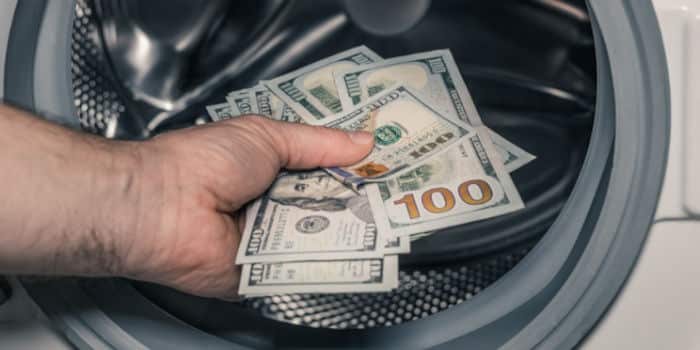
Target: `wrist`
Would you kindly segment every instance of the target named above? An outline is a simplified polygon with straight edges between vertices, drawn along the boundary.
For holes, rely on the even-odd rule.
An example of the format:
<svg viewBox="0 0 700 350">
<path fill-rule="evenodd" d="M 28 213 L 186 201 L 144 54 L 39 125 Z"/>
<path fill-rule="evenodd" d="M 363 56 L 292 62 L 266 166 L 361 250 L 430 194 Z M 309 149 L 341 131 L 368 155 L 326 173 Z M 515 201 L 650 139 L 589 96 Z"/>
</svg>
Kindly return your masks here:
<svg viewBox="0 0 700 350">
<path fill-rule="evenodd" d="M 107 187 L 94 193 L 104 193 L 94 200 L 102 204 L 96 212 L 95 223 L 96 231 L 101 232 L 103 241 L 112 243 L 115 262 L 114 266 L 103 266 L 106 274 L 134 278 L 139 278 L 147 269 L 150 257 L 156 253 L 149 249 L 155 245 L 153 241 L 162 228 L 165 187 L 164 153 L 149 141 L 143 142 L 116 142 L 110 149 L 110 166 L 102 170 L 107 172 L 99 176 L 107 180 L 102 183 Z"/>
<path fill-rule="evenodd" d="M 79 186 L 59 196 L 66 198 L 66 206 L 73 209 L 67 217 L 61 231 L 67 232 L 65 244 L 56 253 L 67 255 L 62 259 L 57 259 L 59 273 L 107 276 L 122 276 L 126 268 L 125 257 L 133 243 L 133 236 L 140 230 L 141 220 L 140 208 L 143 200 L 141 195 L 143 172 L 142 157 L 139 143 L 104 140 L 90 137 L 86 137 L 80 147 L 76 148 L 71 156 L 75 158 L 75 162 L 81 163 L 74 182 Z"/>
</svg>

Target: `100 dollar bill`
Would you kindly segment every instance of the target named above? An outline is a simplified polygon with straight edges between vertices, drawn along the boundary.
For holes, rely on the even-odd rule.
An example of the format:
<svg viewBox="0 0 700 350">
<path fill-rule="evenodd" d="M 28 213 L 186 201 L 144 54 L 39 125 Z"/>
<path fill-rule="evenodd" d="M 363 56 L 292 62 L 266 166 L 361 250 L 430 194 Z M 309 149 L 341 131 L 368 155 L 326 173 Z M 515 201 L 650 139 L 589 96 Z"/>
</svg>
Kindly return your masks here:
<svg viewBox="0 0 700 350">
<path fill-rule="evenodd" d="M 503 169 L 503 165 L 492 158 L 494 153 L 492 145 L 484 134 L 483 127 L 463 137 L 446 151 L 427 160 L 411 170 L 382 183 L 367 185 L 366 189 L 378 226 L 384 230 L 389 230 L 395 235 L 412 235 L 467 223 L 509 213 L 524 207 L 522 200 L 508 173 Z"/>
<path fill-rule="evenodd" d="M 210 105 L 206 106 L 207 111 L 212 121 L 218 121 L 222 120 L 229 119 L 235 116 L 231 107 L 228 103 L 220 103 L 218 104 Z"/>
<path fill-rule="evenodd" d="M 399 83 L 414 89 L 430 102 L 437 110 L 447 116 L 456 118 L 473 126 L 482 126 L 483 124 L 456 64 L 449 50 L 438 50 L 393 58 L 370 64 L 352 68 L 335 74 L 335 84 L 337 88 L 339 97 L 344 109 L 348 110 L 392 86 Z M 535 157 L 491 130 L 490 134 L 503 160 L 506 170 L 511 172 L 533 160 Z"/>
<path fill-rule="evenodd" d="M 252 103 L 250 93 L 250 89 L 242 89 L 240 90 L 234 91 L 228 94 L 226 98 L 233 111 L 236 115 L 251 114 L 252 112 Z"/>
<path fill-rule="evenodd" d="M 252 113 L 264 115 L 276 120 L 297 123 L 301 122 L 300 117 L 292 109 L 269 90 L 266 86 L 260 84 L 251 89 L 252 109 Z"/>
<path fill-rule="evenodd" d="M 382 60 L 381 57 L 365 46 L 358 46 L 316 62 L 271 80 L 263 83 L 284 102 L 288 105 L 304 120 L 308 123 L 312 123 L 342 111 L 342 106 L 339 99 L 334 79 L 334 72 Z"/>
<path fill-rule="evenodd" d="M 331 260 L 382 257 L 389 236 L 383 236 L 378 232 L 373 214 L 366 195 L 351 190 L 322 170 L 288 173 L 280 176 L 266 193 L 249 208 L 251 212 L 242 236 L 236 261 L 237 264 L 260 262 L 273 262 L 307 260 Z M 396 240 L 393 245 L 401 244 Z"/>
<path fill-rule="evenodd" d="M 398 260 L 396 256 L 387 256 L 383 258 L 321 261 L 310 261 L 271 263 L 258 263 L 243 265 L 239 289 L 239 294 L 248 296 L 277 294 L 300 293 L 336 293 L 379 292 L 388 291 L 398 287 Z"/>
<path fill-rule="evenodd" d="M 423 101 L 411 90 L 403 86 L 397 86 L 385 91 L 353 110 L 338 116 L 327 122 L 325 126 L 347 130 L 363 130 L 375 133 L 375 144 L 373 150 L 365 158 L 350 166 L 326 168 L 330 173 L 347 184 L 356 187 L 366 182 L 377 182 L 408 169 L 418 162 L 438 154 L 461 137 L 469 132 L 468 125 L 444 117 Z"/>
</svg>

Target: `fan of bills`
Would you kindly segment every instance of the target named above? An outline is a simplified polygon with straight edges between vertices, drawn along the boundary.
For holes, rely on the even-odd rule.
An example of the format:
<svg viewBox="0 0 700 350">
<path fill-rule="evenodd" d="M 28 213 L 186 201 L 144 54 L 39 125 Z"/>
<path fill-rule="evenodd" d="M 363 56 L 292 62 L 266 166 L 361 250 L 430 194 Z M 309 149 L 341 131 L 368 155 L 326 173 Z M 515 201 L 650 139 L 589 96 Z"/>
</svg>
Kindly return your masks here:
<svg viewBox="0 0 700 350">
<path fill-rule="evenodd" d="M 374 133 L 375 147 L 367 157 L 351 166 L 282 173 L 265 194 L 247 207 L 246 224 L 236 260 L 242 267 L 239 294 L 249 297 L 273 294 L 384 292 L 398 287 L 398 255 L 409 253 L 411 241 L 427 236 L 441 229 L 505 214 L 521 209 L 524 205 L 509 173 L 532 161 L 535 157 L 484 126 L 449 49 L 383 59 L 367 47 L 361 45 L 250 88 L 231 92 L 226 103 L 206 106 L 210 117 L 216 122 L 247 114 L 260 114 L 276 120 L 325 126 L 347 130 L 366 130 Z"/>
</svg>

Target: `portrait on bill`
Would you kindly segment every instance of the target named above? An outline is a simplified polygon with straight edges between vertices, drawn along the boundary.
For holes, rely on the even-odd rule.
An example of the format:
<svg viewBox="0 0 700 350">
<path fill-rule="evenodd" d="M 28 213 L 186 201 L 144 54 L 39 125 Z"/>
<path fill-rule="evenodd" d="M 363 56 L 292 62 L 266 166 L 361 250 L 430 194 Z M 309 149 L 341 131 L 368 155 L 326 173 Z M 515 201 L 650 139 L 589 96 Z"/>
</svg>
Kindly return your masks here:
<svg viewBox="0 0 700 350">
<path fill-rule="evenodd" d="M 323 170 L 295 172 L 288 172 L 278 177 L 268 193 L 270 200 L 282 205 L 293 206 L 307 210 L 332 212 L 336 211 L 349 210 L 359 219 L 368 223 L 373 223 L 374 221 L 368 199 L 363 190 L 358 193 L 347 187 Z"/>
</svg>

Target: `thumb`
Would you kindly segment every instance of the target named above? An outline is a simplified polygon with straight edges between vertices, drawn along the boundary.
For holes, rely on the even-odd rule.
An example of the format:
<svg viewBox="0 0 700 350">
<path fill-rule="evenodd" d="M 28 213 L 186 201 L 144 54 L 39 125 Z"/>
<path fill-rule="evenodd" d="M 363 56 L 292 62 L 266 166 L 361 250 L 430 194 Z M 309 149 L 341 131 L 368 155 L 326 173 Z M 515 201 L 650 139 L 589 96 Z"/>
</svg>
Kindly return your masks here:
<svg viewBox="0 0 700 350">
<path fill-rule="evenodd" d="M 266 118 L 254 117 L 243 117 L 238 119 L 242 123 L 254 123 L 266 134 L 274 152 L 278 158 L 280 168 L 299 169 L 304 169 L 320 167 L 341 166 L 353 164 L 365 157 L 372 149 L 374 141 L 374 135 L 365 131 L 354 131 L 350 132 L 319 126 L 312 126 L 271 120 Z"/>
</svg>

